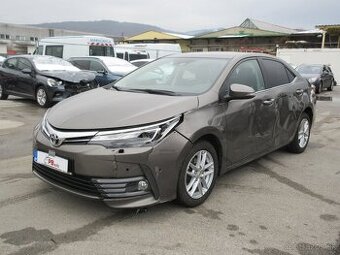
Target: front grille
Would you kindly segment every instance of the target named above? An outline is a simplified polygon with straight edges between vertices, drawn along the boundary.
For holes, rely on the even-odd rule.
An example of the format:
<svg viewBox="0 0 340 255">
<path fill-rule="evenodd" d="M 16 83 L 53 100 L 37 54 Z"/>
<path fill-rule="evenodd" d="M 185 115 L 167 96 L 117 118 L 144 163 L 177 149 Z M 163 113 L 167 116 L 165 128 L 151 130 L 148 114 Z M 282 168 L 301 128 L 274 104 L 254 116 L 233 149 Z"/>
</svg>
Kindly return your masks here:
<svg viewBox="0 0 340 255">
<path fill-rule="evenodd" d="M 72 96 L 73 95 L 92 89 L 93 89 L 98 87 L 98 83 L 94 80 L 92 81 L 82 81 L 79 83 L 68 83 L 70 82 L 65 83 L 65 91 L 69 92 Z"/>
<path fill-rule="evenodd" d="M 140 177 L 124 178 L 94 178 L 78 175 L 73 174 L 71 175 L 59 172 L 42 165 L 33 162 L 33 171 L 42 179 L 54 185 L 65 189 L 71 192 L 87 197 L 100 199 L 104 199 L 123 198 L 146 195 L 146 194 L 150 194 L 150 191 L 138 191 L 138 182 L 141 180 L 145 180 L 145 178 L 141 176 Z"/>
</svg>

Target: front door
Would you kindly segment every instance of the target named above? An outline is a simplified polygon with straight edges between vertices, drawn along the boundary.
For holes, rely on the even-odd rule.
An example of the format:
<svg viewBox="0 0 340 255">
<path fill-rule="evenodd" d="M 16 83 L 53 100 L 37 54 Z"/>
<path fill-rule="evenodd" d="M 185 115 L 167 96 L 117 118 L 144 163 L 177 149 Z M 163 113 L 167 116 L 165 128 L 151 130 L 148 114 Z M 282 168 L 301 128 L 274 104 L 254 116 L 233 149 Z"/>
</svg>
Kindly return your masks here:
<svg viewBox="0 0 340 255">
<path fill-rule="evenodd" d="M 248 59 L 238 64 L 231 73 L 227 81 L 227 88 L 232 84 L 242 84 L 252 87 L 256 92 L 255 97 L 251 99 L 233 100 L 229 101 L 225 106 L 226 118 L 226 125 L 227 153 L 228 160 L 233 164 L 249 158 L 253 158 L 266 152 L 273 147 L 273 135 L 275 123 L 277 119 L 275 104 L 274 100 L 267 94 L 261 70 L 258 63 L 257 59 Z"/>
</svg>

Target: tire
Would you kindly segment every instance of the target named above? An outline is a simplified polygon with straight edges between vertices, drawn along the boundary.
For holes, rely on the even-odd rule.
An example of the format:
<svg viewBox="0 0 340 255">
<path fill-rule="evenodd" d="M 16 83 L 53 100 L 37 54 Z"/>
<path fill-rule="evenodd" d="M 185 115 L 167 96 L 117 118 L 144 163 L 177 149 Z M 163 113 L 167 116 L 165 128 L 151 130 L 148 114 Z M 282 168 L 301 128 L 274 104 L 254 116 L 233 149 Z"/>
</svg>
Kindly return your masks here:
<svg viewBox="0 0 340 255">
<path fill-rule="evenodd" d="M 51 104 L 51 103 L 45 88 L 42 86 L 41 86 L 37 88 L 36 93 L 36 101 L 40 107 L 46 108 L 50 106 Z"/>
<path fill-rule="evenodd" d="M 0 100 L 6 100 L 8 98 L 8 94 L 4 93 L 4 88 L 2 84 L 0 84 Z"/>
<path fill-rule="evenodd" d="M 310 138 L 311 122 L 309 116 L 305 113 L 304 112 L 301 116 L 297 130 L 293 140 L 287 147 L 288 151 L 289 151 L 293 153 L 300 153 L 304 152 L 308 144 Z"/>
<path fill-rule="evenodd" d="M 320 94 L 323 90 L 323 82 L 320 82 L 319 86 L 316 91 L 316 94 Z"/>
<path fill-rule="evenodd" d="M 199 205 L 203 203 L 209 196 L 215 184 L 219 168 L 219 164 L 216 150 L 210 143 L 205 141 L 202 141 L 195 144 L 184 160 L 180 173 L 178 181 L 177 190 L 177 201 L 183 205 L 187 207 L 194 207 Z M 197 161 L 198 159 L 204 160 L 204 153 L 205 155 L 205 159 L 204 163 L 206 168 L 202 168 Z M 207 165 L 212 164 L 209 166 Z"/>
<path fill-rule="evenodd" d="M 328 91 L 333 91 L 334 83 L 334 78 L 331 82 L 330 87 L 329 86 Z"/>
</svg>

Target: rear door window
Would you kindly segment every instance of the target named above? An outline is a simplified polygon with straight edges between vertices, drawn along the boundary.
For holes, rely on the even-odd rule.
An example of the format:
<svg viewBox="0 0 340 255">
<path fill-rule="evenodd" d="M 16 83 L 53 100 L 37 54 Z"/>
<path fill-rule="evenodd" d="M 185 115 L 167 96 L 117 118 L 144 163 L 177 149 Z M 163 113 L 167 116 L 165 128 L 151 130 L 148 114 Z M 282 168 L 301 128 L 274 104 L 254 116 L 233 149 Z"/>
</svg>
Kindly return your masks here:
<svg viewBox="0 0 340 255">
<path fill-rule="evenodd" d="M 290 83 L 290 80 L 288 76 L 286 67 L 280 62 L 274 60 L 266 59 L 262 59 L 261 62 L 265 73 L 266 81 L 266 87 L 269 88 L 275 87 L 281 85 Z"/>
</svg>

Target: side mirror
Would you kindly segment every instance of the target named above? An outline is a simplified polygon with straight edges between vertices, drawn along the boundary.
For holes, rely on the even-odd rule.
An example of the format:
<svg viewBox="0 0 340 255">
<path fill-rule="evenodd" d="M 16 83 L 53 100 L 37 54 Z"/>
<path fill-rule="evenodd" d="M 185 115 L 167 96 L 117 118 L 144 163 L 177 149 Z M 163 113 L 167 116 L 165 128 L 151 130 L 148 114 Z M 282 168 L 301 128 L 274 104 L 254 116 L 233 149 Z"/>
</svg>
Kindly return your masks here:
<svg viewBox="0 0 340 255">
<path fill-rule="evenodd" d="M 104 70 L 101 70 L 97 71 L 97 73 L 105 75 L 108 73 L 107 71 L 103 69 Z"/>
<path fill-rule="evenodd" d="M 32 70 L 28 68 L 26 68 L 22 70 L 22 73 L 27 74 L 32 74 Z"/>
<path fill-rule="evenodd" d="M 232 84 L 230 87 L 229 94 L 225 96 L 225 99 L 229 101 L 231 100 L 238 99 L 250 99 L 255 97 L 255 90 L 249 86 L 241 84 Z"/>
</svg>

